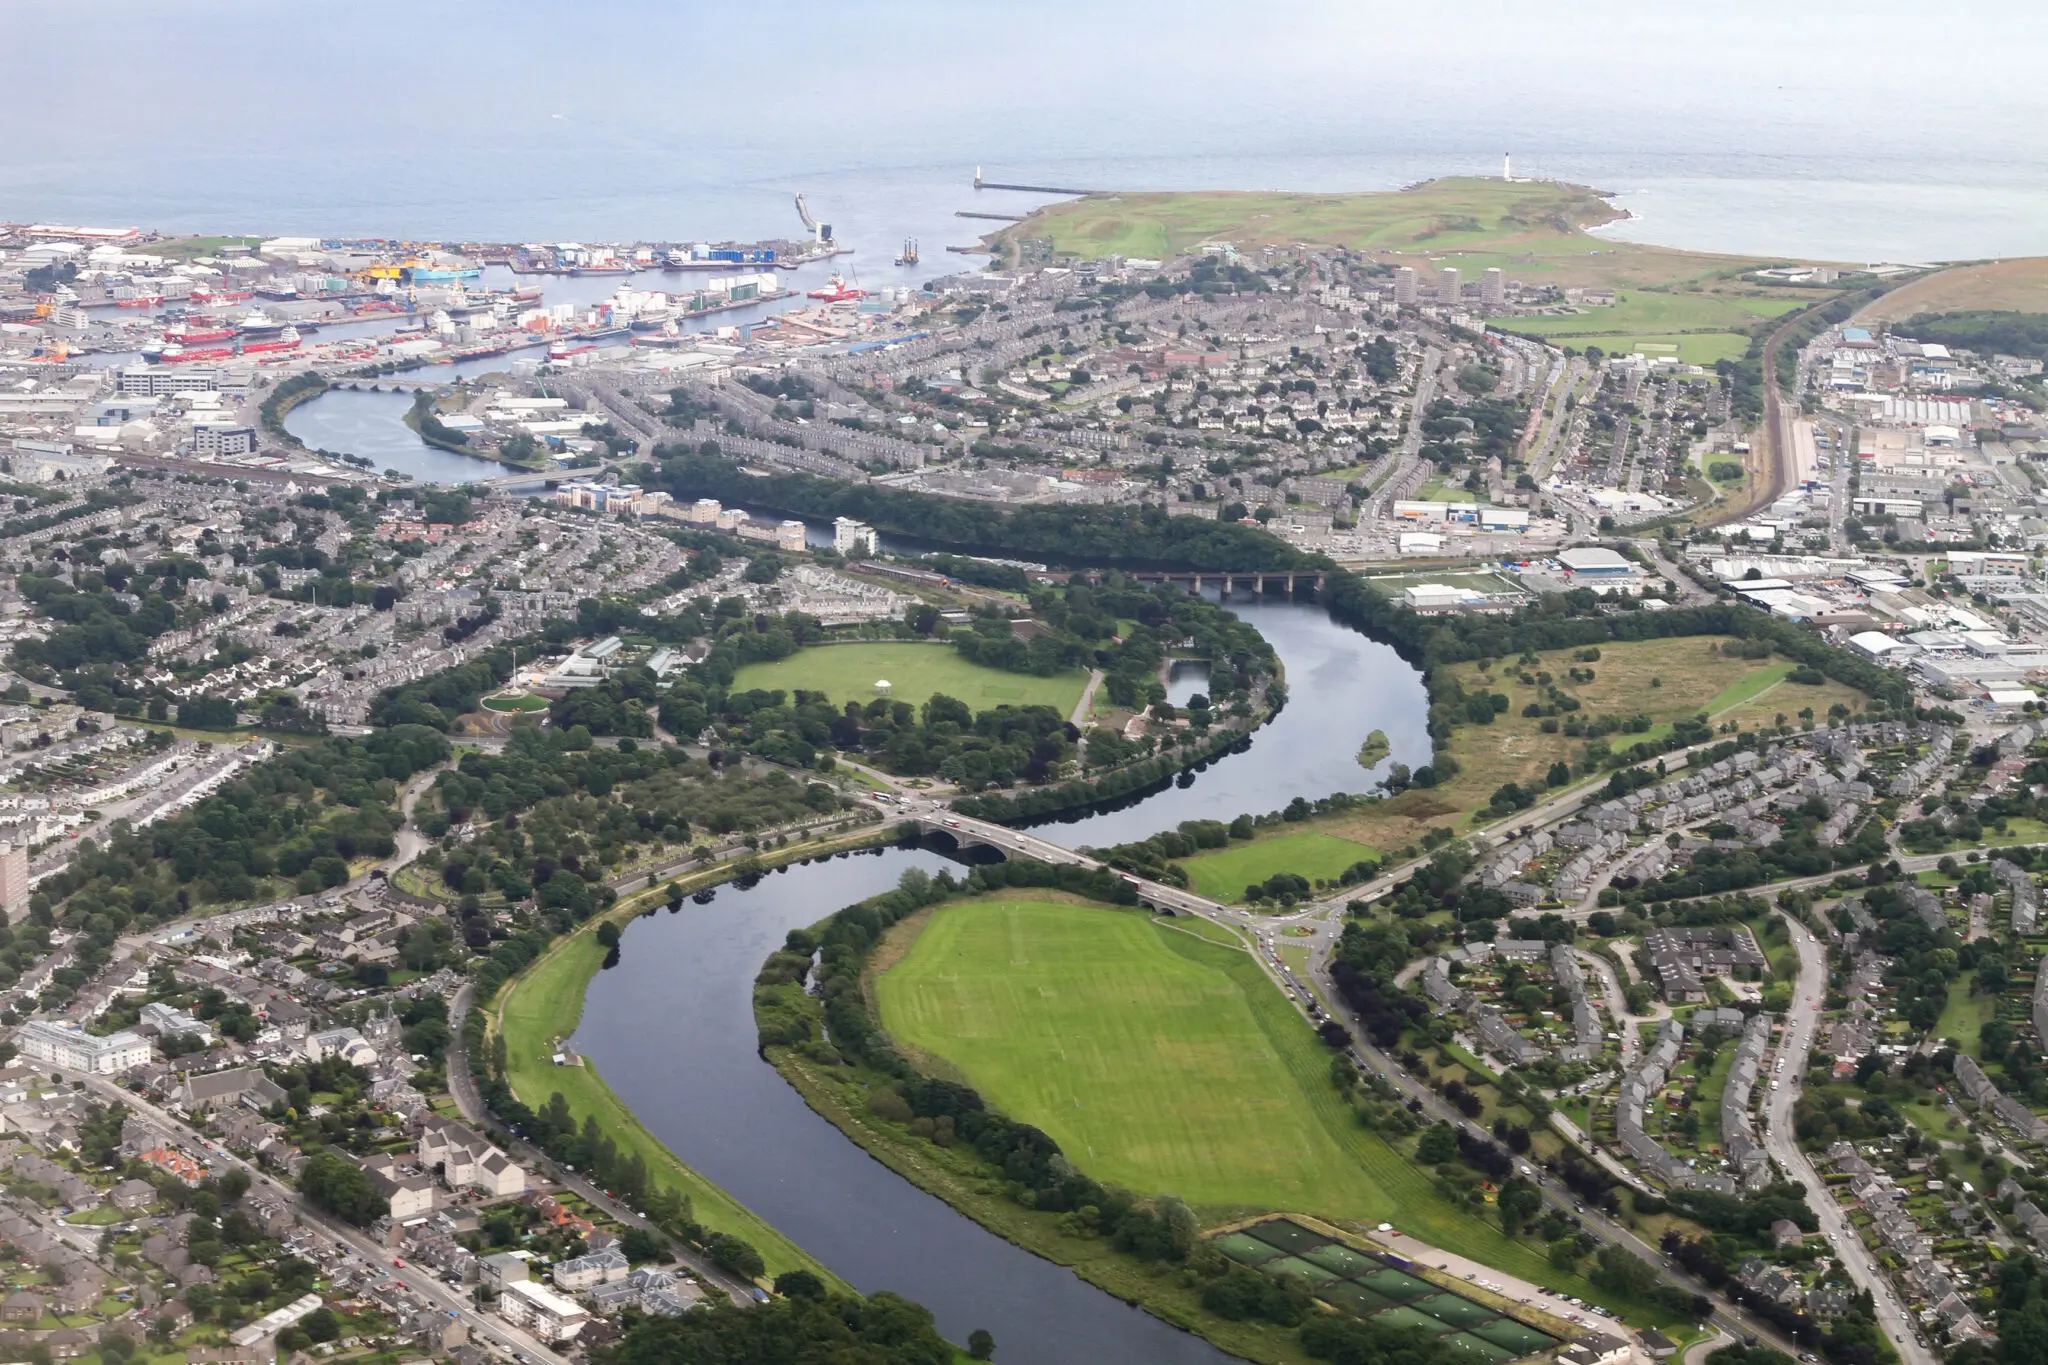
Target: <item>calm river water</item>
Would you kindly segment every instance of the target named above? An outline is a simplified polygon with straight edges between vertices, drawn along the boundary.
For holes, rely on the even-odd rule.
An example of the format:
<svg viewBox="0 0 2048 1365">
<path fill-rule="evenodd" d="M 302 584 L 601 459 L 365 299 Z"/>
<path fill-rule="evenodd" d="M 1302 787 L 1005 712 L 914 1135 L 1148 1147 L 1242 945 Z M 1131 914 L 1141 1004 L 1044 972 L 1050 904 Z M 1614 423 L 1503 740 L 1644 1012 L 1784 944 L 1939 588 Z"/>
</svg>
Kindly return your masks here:
<svg viewBox="0 0 2048 1365">
<path fill-rule="evenodd" d="M 748 890 L 722 886 L 710 904 L 638 919 L 627 929 L 619 965 L 594 979 L 574 1043 L 668 1147 L 863 1291 L 894 1290 L 928 1305 L 953 1341 L 980 1327 L 992 1332 L 1007 1365 L 1058 1365 L 1103 1361 L 1218 1364 L 1229 1357 L 1001 1239 L 895 1175 L 815 1114 L 758 1054 L 751 1000 L 753 976 L 789 931 L 893 886 L 906 868 L 948 865 L 929 851 L 893 849 L 783 869 Z M 1188 819 L 1274 809 L 1293 795 L 1364 790 L 1374 780 L 1353 757 L 1371 729 L 1387 731 L 1394 761 L 1427 762 L 1426 705 L 1420 677 L 1386 647 L 1335 625 L 1313 605 L 1244 601 L 1232 606 L 1271 639 L 1286 665 L 1293 700 L 1247 749 L 1128 808 L 1069 821 L 1050 830 L 1065 843 L 1102 845 L 1148 834 Z"/>
</svg>

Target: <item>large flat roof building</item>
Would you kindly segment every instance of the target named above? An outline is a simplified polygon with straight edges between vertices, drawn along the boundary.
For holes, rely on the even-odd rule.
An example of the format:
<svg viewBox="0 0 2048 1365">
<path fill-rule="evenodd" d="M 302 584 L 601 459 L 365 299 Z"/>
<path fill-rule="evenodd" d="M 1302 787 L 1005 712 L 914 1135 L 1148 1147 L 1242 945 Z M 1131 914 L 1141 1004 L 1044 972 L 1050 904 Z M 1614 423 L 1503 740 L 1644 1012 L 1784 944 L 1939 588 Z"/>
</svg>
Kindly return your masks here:
<svg viewBox="0 0 2048 1365">
<path fill-rule="evenodd" d="M 34 1018 L 20 1025 L 14 1039 L 20 1054 L 58 1069 L 110 1076 L 150 1061 L 153 1046 L 138 1033 L 124 1030 L 105 1036 L 88 1035 L 77 1027 Z"/>
<path fill-rule="evenodd" d="M 1621 576 L 1635 572 L 1635 566 L 1623 556 L 1613 550 L 1595 546 L 1573 548 L 1560 551 L 1556 557 L 1563 567 L 1573 573 L 1602 576 Z"/>
</svg>

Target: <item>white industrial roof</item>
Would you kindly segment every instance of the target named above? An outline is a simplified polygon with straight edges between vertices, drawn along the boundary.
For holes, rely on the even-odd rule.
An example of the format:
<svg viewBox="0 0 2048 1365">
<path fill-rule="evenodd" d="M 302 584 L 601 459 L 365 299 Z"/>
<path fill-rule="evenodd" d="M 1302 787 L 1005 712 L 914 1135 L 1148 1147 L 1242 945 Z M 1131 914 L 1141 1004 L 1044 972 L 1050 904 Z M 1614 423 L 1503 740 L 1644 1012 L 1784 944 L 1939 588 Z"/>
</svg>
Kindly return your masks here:
<svg viewBox="0 0 2048 1365">
<path fill-rule="evenodd" d="M 1568 569 L 1576 571 L 1599 570 L 1624 570 L 1631 567 L 1630 561 L 1615 551 L 1595 546 L 1568 549 L 1558 552 L 1557 560 Z"/>
</svg>

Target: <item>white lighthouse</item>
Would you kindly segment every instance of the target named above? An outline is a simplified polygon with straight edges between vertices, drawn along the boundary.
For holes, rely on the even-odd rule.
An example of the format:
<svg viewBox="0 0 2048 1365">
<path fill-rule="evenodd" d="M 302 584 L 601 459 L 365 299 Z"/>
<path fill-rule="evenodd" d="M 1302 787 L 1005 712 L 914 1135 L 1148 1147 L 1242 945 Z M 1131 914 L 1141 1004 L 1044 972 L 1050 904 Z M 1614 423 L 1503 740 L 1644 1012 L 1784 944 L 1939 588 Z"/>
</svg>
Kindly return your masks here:
<svg viewBox="0 0 2048 1365">
<path fill-rule="evenodd" d="M 1514 183 L 1514 178 L 1512 173 L 1511 154 L 1504 152 L 1502 180 L 1507 183 Z"/>
</svg>

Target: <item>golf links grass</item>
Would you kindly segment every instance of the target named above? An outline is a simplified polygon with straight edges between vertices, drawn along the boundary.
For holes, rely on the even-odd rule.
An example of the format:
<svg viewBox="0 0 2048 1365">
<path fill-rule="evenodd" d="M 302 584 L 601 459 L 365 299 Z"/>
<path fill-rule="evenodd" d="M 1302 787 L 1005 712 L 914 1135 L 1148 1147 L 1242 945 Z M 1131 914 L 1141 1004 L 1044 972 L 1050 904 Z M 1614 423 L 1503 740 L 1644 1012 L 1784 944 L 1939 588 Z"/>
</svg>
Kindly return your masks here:
<svg viewBox="0 0 2048 1365">
<path fill-rule="evenodd" d="M 1437 1198 L 1430 1175 L 1359 1124 L 1329 1079 L 1328 1051 L 1248 954 L 1194 936 L 1133 910 L 986 897 L 939 908 L 905 956 L 875 982 L 882 1020 L 894 1038 L 957 1069 L 996 1109 L 1046 1130 L 1084 1172 L 1141 1193 L 1177 1193 L 1209 1218 L 1249 1210 L 1292 1210 L 1366 1222 L 1393 1221 L 1422 1241 L 1476 1257 L 1509 1272 L 1594 1297 L 1581 1278 L 1556 1274 L 1536 1247 L 1504 1238 L 1496 1227 Z"/>
<path fill-rule="evenodd" d="M 850 700 L 864 705 L 877 697 L 875 682 L 887 679 L 891 697 L 918 707 L 936 692 L 952 697 L 976 712 L 1002 706 L 1047 705 L 1067 718 L 1082 695 L 1088 675 L 1078 670 L 1048 678 L 996 670 L 968 662 L 948 645 L 880 642 L 807 648 L 775 662 L 749 664 L 738 670 L 731 688 L 735 693 L 752 689 L 825 692 L 840 707 Z"/>
</svg>

